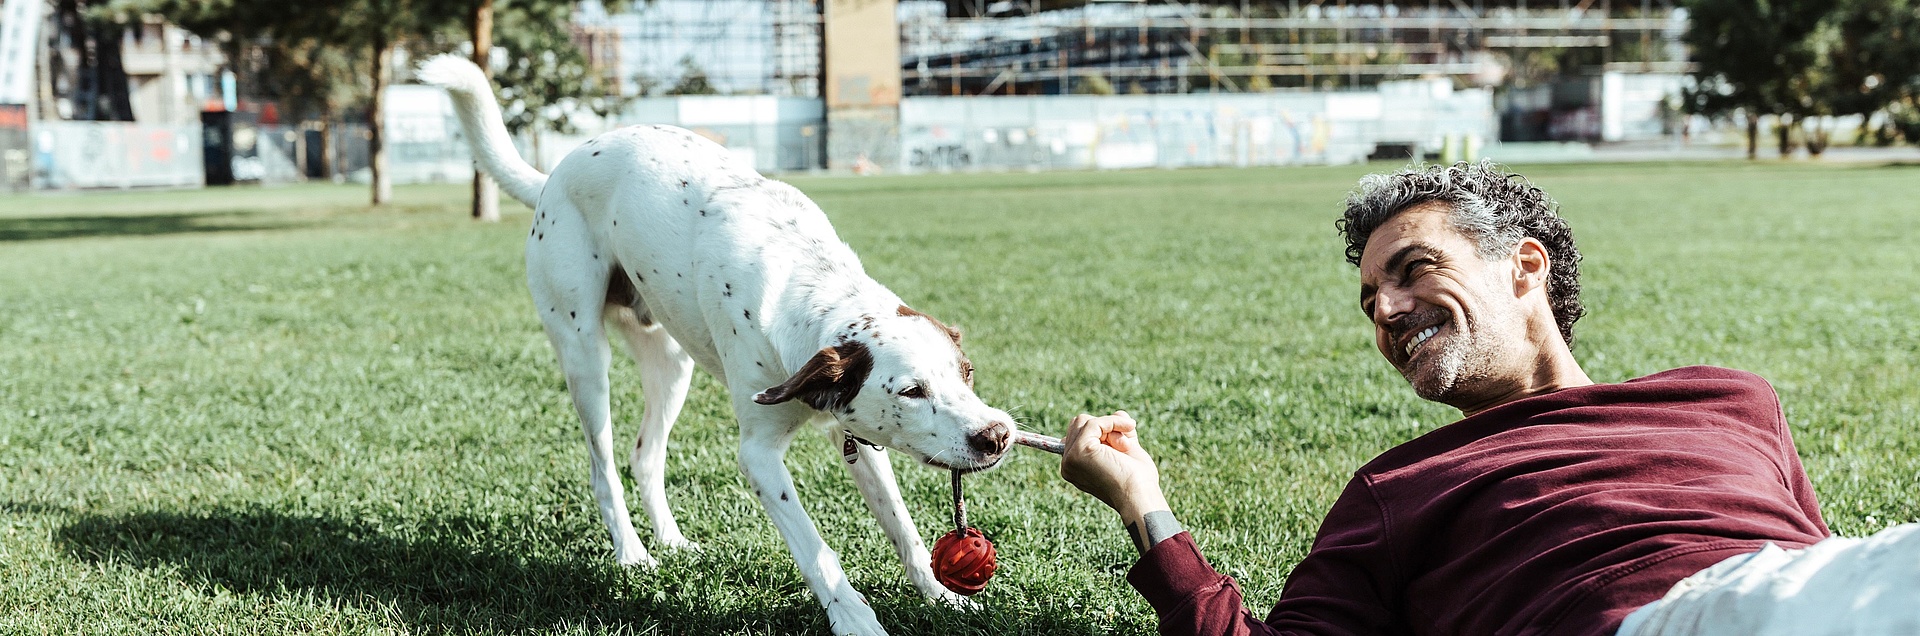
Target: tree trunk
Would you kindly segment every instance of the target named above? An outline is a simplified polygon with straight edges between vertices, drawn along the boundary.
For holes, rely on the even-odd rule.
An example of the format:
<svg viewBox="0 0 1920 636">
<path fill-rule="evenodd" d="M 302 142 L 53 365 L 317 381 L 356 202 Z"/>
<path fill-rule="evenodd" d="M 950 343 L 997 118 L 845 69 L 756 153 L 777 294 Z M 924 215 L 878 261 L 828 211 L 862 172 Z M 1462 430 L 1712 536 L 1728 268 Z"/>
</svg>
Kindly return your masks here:
<svg viewBox="0 0 1920 636">
<path fill-rule="evenodd" d="M 134 121 L 127 75 L 123 66 L 122 49 L 123 27 L 104 22 L 89 28 L 89 37 L 95 40 L 97 87 L 103 113 L 101 119 L 111 121 Z"/>
<path fill-rule="evenodd" d="M 1757 148 L 1759 129 L 1759 115 L 1749 112 L 1747 115 L 1747 128 L 1746 133 L 1747 140 L 1746 153 L 1749 160 L 1757 160 Z"/>
<path fill-rule="evenodd" d="M 1830 142 L 1831 130 L 1830 125 L 1823 117 L 1814 120 L 1811 125 L 1803 127 L 1805 143 L 1811 159 L 1819 159 L 1827 148 Z"/>
<path fill-rule="evenodd" d="M 319 177 L 331 181 L 336 172 L 334 132 L 331 125 L 338 111 L 330 99 L 324 101 L 319 124 L 320 150 L 320 162 Z"/>
<path fill-rule="evenodd" d="M 369 139 L 370 167 L 372 186 L 372 205 L 382 205 L 392 200 L 392 186 L 388 172 L 387 152 L 384 143 L 384 91 L 390 80 L 390 68 L 392 45 L 385 34 L 375 35 L 373 43 L 373 58 L 372 95 L 369 119 L 370 134 Z"/>
<path fill-rule="evenodd" d="M 541 151 L 541 131 L 542 123 L 536 115 L 532 123 L 526 130 L 530 136 L 532 155 L 533 153 L 532 163 L 535 169 L 542 172 L 546 172 Z"/>
<path fill-rule="evenodd" d="M 1776 125 L 1776 133 L 1779 155 L 1782 160 L 1790 159 L 1793 149 L 1791 142 L 1791 130 L 1793 123 L 1789 115 L 1778 115 Z"/>
<path fill-rule="evenodd" d="M 490 78 L 489 56 L 492 44 L 493 0 L 480 0 L 472 13 L 470 22 L 473 50 L 472 61 Z M 473 195 L 471 215 L 474 220 L 489 222 L 499 222 L 499 190 L 496 182 L 476 168 L 473 180 Z"/>
</svg>

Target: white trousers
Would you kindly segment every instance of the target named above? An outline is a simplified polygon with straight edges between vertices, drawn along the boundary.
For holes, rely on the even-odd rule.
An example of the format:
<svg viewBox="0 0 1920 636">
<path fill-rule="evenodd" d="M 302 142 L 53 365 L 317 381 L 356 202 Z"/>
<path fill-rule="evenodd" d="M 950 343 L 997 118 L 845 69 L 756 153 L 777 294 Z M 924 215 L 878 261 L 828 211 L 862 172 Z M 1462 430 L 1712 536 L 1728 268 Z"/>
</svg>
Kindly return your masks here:
<svg viewBox="0 0 1920 636">
<path fill-rule="evenodd" d="M 1920 524 L 1909 523 L 1889 528 L 1866 538 L 1830 538 L 1803 549 L 1784 550 L 1770 543 L 1759 551 L 1726 559 L 1677 583 L 1664 597 L 1628 615 L 1616 636 L 1736 636 L 1920 635 Z"/>
</svg>

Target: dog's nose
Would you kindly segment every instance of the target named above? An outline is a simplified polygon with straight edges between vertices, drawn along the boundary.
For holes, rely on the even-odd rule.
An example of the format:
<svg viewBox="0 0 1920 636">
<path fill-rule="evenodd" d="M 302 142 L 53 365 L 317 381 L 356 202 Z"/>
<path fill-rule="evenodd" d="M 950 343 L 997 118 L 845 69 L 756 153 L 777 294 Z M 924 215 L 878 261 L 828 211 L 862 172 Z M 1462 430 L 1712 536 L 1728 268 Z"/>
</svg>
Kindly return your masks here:
<svg viewBox="0 0 1920 636">
<path fill-rule="evenodd" d="M 997 454 L 1005 451 L 1011 434 L 1009 426 L 1005 423 L 995 422 L 984 429 L 969 436 L 968 442 L 971 448 L 977 452 L 984 454 Z"/>
</svg>

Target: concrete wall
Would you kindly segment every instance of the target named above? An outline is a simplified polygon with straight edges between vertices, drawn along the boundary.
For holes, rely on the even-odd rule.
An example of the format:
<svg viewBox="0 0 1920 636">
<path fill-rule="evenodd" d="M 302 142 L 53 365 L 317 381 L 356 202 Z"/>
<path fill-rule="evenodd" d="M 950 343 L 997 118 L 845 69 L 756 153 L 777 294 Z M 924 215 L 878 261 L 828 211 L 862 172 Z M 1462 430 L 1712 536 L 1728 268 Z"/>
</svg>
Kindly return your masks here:
<svg viewBox="0 0 1920 636">
<path fill-rule="evenodd" d="M 1410 146 L 1417 152 L 1437 152 L 1448 135 L 1472 135 L 1488 141 L 1498 133 L 1489 90 L 1454 91 L 1446 81 L 1389 83 L 1374 91 L 1327 93 L 1209 94 L 1124 96 L 913 97 L 902 100 L 899 171 L 1086 169 L 1344 163 L 1361 162 L 1381 144 Z"/>
<path fill-rule="evenodd" d="M 41 121 L 33 123 L 34 181 L 39 188 L 60 189 L 201 186 L 205 181 L 199 125 L 162 126 L 120 122 Z"/>
</svg>

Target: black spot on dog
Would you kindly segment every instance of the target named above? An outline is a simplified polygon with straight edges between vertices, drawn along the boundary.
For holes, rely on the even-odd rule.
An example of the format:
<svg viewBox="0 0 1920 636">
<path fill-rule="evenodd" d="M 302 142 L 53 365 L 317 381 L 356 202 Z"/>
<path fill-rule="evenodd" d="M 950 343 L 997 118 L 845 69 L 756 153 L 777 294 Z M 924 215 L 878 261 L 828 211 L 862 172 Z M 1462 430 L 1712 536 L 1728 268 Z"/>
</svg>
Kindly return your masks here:
<svg viewBox="0 0 1920 636">
<path fill-rule="evenodd" d="M 779 497 L 781 501 L 788 501 L 789 499 L 788 492 L 782 491 Z"/>
<path fill-rule="evenodd" d="M 743 310 L 743 317 L 748 320 L 752 319 L 750 310 Z"/>
<path fill-rule="evenodd" d="M 704 210 L 699 210 L 699 214 L 703 217 L 707 216 L 707 212 L 703 209 Z"/>
<path fill-rule="evenodd" d="M 571 311 L 569 313 L 570 318 L 577 318 L 577 312 Z"/>
<path fill-rule="evenodd" d="M 756 361 L 756 366 L 764 368 L 764 364 L 762 362 Z"/>
<path fill-rule="evenodd" d="M 545 234 L 541 233 L 537 235 L 537 240 L 542 240 L 544 239 L 544 235 Z"/>
<path fill-rule="evenodd" d="M 599 156 L 601 153 L 601 151 L 596 151 L 592 153 L 592 156 Z"/>
</svg>

